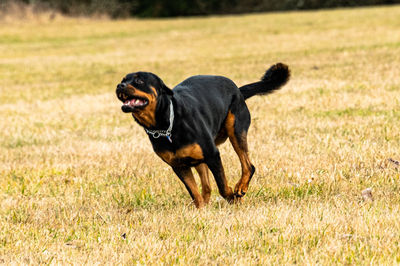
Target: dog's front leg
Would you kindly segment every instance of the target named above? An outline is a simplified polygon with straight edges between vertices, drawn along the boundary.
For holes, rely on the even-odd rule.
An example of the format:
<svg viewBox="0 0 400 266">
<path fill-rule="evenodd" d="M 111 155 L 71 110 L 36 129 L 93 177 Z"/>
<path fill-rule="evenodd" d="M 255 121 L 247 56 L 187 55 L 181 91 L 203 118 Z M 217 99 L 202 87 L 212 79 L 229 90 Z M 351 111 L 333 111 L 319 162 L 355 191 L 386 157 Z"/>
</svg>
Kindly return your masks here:
<svg viewBox="0 0 400 266">
<path fill-rule="evenodd" d="M 193 175 L 190 167 L 173 167 L 173 170 L 184 184 L 193 200 L 196 207 L 198 208 L 202 208 L 205 204 L 202 196 L 199 191 Z"/>
<path fill-rule="evenodd" d="M 232 188 L 228 186 L 228 185 L 224 170 L 220 156 L 220 154 L 217 148 L 214 148 L 217 150 L 212 154 L 208 155 L 206 159 L 206 163 L 209 168 L 213 174 L 214 177 L 216 181 L 219 191 L 220 195 L 230 203 L 234 203 L 235 197 Z"/>
</svg>

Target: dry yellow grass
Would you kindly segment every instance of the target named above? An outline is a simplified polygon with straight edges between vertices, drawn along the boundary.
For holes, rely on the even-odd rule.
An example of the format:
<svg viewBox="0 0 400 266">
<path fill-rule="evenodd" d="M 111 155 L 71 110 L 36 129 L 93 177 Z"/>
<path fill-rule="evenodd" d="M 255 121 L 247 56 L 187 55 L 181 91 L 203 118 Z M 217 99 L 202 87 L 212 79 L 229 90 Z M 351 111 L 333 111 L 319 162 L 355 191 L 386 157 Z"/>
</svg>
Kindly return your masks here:
<svg viewBox="0 0 400 266">
<path fill-rule="evenodd" d="M 387 158 L 400 159 L 400 92 L 400 6 L 309 12 L 298 12 L 203 18 L 114 21 L 59 18 L 53 21 L 0 21 L 0 263 L 61 264 L 205 264 L 400 264 L 400 169 Z M 292 67 L 292 80 L 278 93 L 264 97 L 254 97 L 247 102 L 253 117 L 249 138 L 251 157 L 257 169 L 244 203 L 230 206 L 218 196 L 215 184 L 211 204 L 200 211 L 194 209 L 183 186 L 165 163 L 154 154 L 143 130 L 127 115 L 122 113 L 114 92 L 115 86 L 126 72 L 145 70 L 157 73 L 170 87 L 193 74 L 220 74 L 231 78 L 239 85 L 256 81 L 269 65 L 280 60 Z M 227 142 L 221 148 L 222 158 L 232 186 L 240 176 L 239 161 Z M 371 187 L 375 201 L 362 201 L 361 190 Z"/>
</svg>

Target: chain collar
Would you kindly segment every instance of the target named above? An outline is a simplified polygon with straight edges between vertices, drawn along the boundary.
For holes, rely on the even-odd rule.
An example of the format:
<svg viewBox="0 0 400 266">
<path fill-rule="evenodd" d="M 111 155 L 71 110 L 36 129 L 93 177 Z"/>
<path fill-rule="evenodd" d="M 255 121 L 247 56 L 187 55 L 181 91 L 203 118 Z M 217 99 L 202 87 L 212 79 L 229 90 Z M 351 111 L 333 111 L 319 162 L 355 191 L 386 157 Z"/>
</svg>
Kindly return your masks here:
<svg viewBox="0 0 400 266">
<path fill-rule="evenodd" d="M 170 123 L 169 128 L 166 130 L 150 130 L 145 128 L 146 133 L 150 135 L 152 135 L 152 137 L 156 139 L 160 137 L 160 136 L 164 136 L 165 137 L 172 143 L 171 135 L 174 119 L 174 115 L 173 104 L 171 100 L 170 103 L 170 118 L 169 116 Z"/>
</svg>

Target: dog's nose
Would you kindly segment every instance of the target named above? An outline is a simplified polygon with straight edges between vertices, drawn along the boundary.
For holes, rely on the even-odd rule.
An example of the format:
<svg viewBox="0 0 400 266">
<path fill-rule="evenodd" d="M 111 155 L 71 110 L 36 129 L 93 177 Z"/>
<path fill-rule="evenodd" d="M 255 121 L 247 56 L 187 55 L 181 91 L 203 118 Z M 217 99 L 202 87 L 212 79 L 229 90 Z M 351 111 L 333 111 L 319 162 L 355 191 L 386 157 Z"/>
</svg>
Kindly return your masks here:
<svg viewBox="0 0 400 266">
<path fill-rule="evenodd" d="M 123 83 L 118 84 L 117 88 L 124 89 L 127 87 L 126 83 L 123 82 Z"/>
</svg>

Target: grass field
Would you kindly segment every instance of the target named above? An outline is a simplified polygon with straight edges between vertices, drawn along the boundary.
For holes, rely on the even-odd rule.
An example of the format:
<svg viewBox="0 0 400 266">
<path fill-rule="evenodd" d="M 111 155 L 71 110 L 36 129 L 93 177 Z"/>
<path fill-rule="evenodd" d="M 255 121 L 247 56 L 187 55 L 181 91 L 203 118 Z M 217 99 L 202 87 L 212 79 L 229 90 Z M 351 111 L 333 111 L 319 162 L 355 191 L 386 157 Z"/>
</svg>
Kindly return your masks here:
<svg viewBox="0 0 400 266">
<path fill-rule="evenodd" d="M 19 21 L 0 20 L 0 264 L 94 264 L 198 264 L 202 265 L 315 264 L 400 264 L 400 168 L 387 159 L 400 160 L 400 6 L 389 7 L 200 18 L 152 20 L 122 20 L 118 21 L 58 18 L 52 21 L 31 19 Z M 243 204 L 229 205 L 219 196 L 214 181 L 211 203 L 200 211 L 194 208 L 185 189 L 169 167 L 154 154 L 145 132 L 126 114 L 122 113 L 114 92 L 116 85 L 126 73 L 143 69 L 156 73 L 171 87 L 189 76 L 197 74 L 217 74 L 227 76 L 242 85 L 258 80 L 268 66 L 281 61 L 290 64 L 293 78 L 280 92 L 264 97 L 254 97 L 247 101 L 252 117 L 249 139 L 250 156 L 257 170 Z M 228 141 L 220 149 L 230 185 L 235 184 L 241 174 L 239 162 Z M 363 200 L 360 192 L 371 187 L 374 200 Z"/>
</svg>

